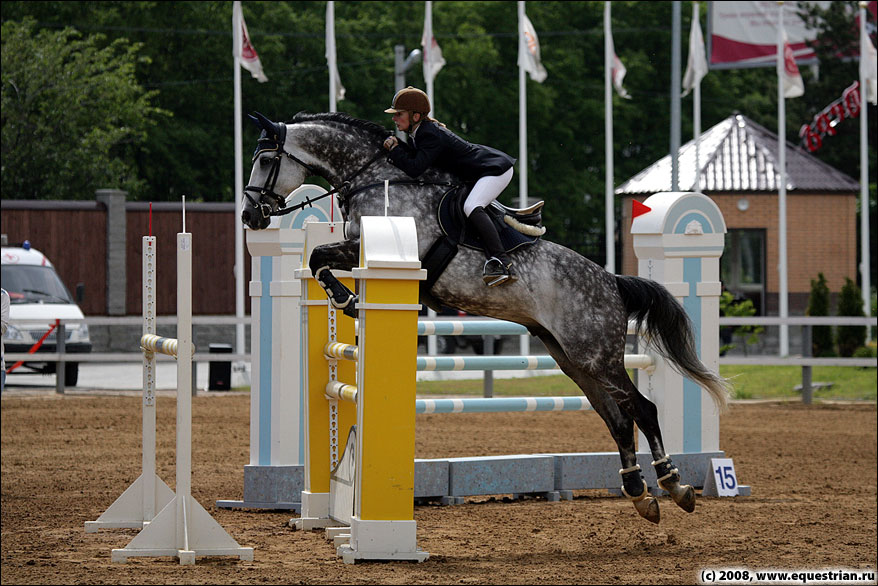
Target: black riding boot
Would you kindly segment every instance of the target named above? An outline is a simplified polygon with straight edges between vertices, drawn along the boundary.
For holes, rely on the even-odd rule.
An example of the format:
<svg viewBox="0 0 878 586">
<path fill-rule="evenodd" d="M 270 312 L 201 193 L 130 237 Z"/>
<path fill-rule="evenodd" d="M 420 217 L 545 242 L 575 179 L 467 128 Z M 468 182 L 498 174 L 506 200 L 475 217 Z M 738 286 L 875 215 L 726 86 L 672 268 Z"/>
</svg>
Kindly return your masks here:
<svg viewBox="0 0 878 586">
<path fill-rule="evenodd" d="M 476 231 L 483 243 L 487 260 L 483 270 L 483 279 L 488 286 L 492 287 L 517 281 L 517 275 L 504 251 L 495 225 L 483 207 L 476 207 L 471 213 L 468 219 L 468 223 Z"/>
</svg>

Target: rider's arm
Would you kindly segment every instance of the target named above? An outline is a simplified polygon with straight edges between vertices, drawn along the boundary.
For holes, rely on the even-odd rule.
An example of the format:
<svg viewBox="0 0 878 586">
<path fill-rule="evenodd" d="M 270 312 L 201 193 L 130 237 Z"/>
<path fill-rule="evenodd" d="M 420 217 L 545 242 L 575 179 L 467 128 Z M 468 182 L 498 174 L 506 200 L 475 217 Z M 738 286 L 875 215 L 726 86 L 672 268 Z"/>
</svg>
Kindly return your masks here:
<svg viewBox="0 0 878 586">
<path fill-rule="evenodd" d="M 436 135 L 431 133 L 418 133 L 416 140 L 417 148 L 412 148 L 408 145 L 403 143 L 389 152 L 389 157 L 392 163 L 411 177 L 416 178 L 423 174 L 437 160 L 443 149 L 440 138 Z"/>
</svg>

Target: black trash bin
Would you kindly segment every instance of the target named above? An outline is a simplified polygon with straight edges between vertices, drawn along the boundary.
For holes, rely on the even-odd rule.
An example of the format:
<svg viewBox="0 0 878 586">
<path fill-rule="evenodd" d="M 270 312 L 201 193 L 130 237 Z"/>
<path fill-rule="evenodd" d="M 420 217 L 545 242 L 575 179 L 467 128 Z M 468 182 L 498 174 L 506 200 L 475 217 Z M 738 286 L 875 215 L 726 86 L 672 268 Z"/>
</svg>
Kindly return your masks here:
<svg viewBox="0 0 878 586">
<path fill-rule="evenodd" d="M 231 388 L 231 361 L 211 361 L 209 368 L 209 380 L 208 389 L 212 391 L 229 391 Z M 222 353 L 232 354 L 232 346 L 227 344 L 209 344 L 209 354 Z"/>
</svg>

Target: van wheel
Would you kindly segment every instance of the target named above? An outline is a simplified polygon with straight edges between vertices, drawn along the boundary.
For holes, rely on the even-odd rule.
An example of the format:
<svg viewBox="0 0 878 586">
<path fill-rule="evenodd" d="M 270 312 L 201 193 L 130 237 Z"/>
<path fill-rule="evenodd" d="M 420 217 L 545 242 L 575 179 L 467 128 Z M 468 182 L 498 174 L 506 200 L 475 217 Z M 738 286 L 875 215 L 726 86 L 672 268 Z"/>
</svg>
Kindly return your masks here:
<svg viewBox="0 0 878 586">
<path fill-rule="evenodd" d="M 78 381 L 78 363 L 71 363 L 67 362 L 69 363 L 65 363 L 65 386 L 76 386 Z"/>
</svg>

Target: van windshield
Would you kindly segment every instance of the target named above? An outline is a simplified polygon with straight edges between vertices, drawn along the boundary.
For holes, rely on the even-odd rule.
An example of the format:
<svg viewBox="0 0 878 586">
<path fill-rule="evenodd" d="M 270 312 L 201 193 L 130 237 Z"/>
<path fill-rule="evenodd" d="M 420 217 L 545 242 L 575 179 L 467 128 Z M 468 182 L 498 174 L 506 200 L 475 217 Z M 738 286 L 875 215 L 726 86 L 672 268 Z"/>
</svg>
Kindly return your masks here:
<svg viewBox="0 0 878 586">
<path fill-rule="evenodd" d="M 38 303 L 68 304 L 73 302 L 69 292 L 60 279 L 54 269 L 47 267 L 32 265 L 2 265 L 2 286 L 9 294 L 11 304 Z"/>
</svg>

